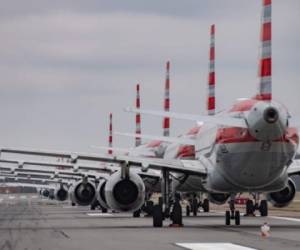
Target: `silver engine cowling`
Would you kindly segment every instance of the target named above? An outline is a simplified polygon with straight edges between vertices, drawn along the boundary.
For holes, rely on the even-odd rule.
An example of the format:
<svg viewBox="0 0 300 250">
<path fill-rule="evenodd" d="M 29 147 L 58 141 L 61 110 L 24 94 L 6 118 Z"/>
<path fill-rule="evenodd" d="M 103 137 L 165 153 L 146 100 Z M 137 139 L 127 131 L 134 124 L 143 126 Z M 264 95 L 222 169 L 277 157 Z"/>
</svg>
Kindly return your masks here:
<svg viewBox="0 0 300 250">
<path fill-rule="evenodd" d="M 96 190 L 95 186 L 92 182 L 86 181 L 79 181 L 72 186 L 70 190 L 70 197 L 72 202 L 82 206 L 87 206 L 91 204 L 96 197 Z"/>
<path fill-rule="evenodd" d="M 97 190 L 96 197 L 99 202 L 101 206 L 107 209 L 109 209 L 109 207 L 108 207 L 105 195 L 105 188 L 107 181 L 106 179 L 101 179 L 99 182 L 98 187 L 97 185 Z"/>
<path fill-rule="evenodd" d="M 127 177 L 122 178 L 122 171 L 119 171 L 111 175 L 105 186 L 105 196 L 107 204 L 110 208 L 115 210 L 122 211 L 135 211 L 141 207 L 144 203 L 145 197 L 145 186 L 143 181 L 140 176 L 132 171 L 129 172 Z"/>
<path fill-rule="evenodd" d="M 59 201 L 64 201 L 68 199 L 69 194 L 67 189 L 63 186 L 59 187 L 59 188 L 55 190 L 55 199 Z"/>
<path fill-rule="evenodd" d="M 269 193 L 267 195 L 267 200 L 272 203 L 273 206 L 278 207 L 284 207 L 289 205 L 293 200 L 295 196 L 296 192 L 296 186 L 294 182 L 289 177 L 286 187 L 280 191 Z"/>
<path fill-rule="evenodd" d="M 228 200 L 229 196 L 229 194 L 223 193 L 208 193 L 208 200 L 213 203 L 218 205 L 222 205 L 223 204 Z"/>
</svg>

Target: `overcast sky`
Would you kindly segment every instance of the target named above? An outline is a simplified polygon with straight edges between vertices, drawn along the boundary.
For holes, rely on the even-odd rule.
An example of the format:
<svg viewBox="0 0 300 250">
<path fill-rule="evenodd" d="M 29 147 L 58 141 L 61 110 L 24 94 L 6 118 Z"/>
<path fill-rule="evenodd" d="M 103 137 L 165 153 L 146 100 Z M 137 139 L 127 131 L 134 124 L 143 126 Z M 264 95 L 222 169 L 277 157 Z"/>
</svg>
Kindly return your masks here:
<svg viewBox="0 0 300 250">
<path fill-rule="evenodd" d="M 206 91 L 208 67 L 209 25 L 216 23 L 216 51 L 217 109 L 223 109 L 229 106 L 239 97 L 250 97 L 256 93 L 261 4 L 260 0 L 245 1 L 247 0 L 163 0 L 142 1 L 138 0 L 108 1 L 54 0 L 50 1 L 34 0 L 21 1 L 13 0 L 8 1 L 0 0 L 0 109 L 1 113 L 0 130 L 0 146 L 6 146 L 61 150 L 97 152 L 90 145 L 107 145 L 108 114 L 113 111 L 114 119 L 114 130 L 132 132 L 134 128 L 134 115 L 125 113 L 121 110 L 127 106 L 133 106 L 135 97 L 135 83 L 141 83 L 142 108 L 162 109 L 166 59 L 171 61 L 171 109 L 178 112 L 197 113 L 205 112 Z M 273 96 L 287 105 L 292 115 L 300 117 L 300 55 L 299 51 L 300 37 L 300 0 L 273 0 Z M 142 116 L 142 132 L 149 134 L 162 134 L 160 118 Z M 194 125 L 190 122 L 172 121 L 171 133 L 175 135 Z M 133 139 L 116 137 L 115 146 L 133 146 Z"/>
</svg>

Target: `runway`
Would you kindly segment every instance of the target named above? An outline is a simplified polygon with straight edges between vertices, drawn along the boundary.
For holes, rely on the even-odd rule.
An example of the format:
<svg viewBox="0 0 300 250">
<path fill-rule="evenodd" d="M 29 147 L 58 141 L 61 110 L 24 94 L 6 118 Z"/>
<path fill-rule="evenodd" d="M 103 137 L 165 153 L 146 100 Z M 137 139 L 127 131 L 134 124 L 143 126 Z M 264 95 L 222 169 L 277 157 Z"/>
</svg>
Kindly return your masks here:
<svg viewBox="0 0 300 250">
<path fill-rule="evenodd" d="M 123 249 L 138 250 L 145 249 L 149 250 L 204 249 L 300 249 L 300 222 L 298 218 L 290 219 L 279 216 L 242 218 L 242 226 L 224 226 L 224 217 L 220 212 L 200 213 L 198 217 L 184 217 L 184 228 L 170 228 L 166 221 L 163 228 L 152 228 L 152 218 L 132 218 L 130 214 L 123 213 L 102 215 L 99 211 L 91 211 L 87 208 L 81 207 L 72 207 L 67 203 L 60 203 L 43 199 L 33 195 L 1 195 L 0 200 L 0 250 L 20 249 L 24 250 L 69 249 L 109 249 Z M 260 233 L 260 226 L 266 221 L 271 225 L 271 234 L 269 238 L 261 238 Z M 215 243 L 225 243 L 219 246 Z"/>
</svg>

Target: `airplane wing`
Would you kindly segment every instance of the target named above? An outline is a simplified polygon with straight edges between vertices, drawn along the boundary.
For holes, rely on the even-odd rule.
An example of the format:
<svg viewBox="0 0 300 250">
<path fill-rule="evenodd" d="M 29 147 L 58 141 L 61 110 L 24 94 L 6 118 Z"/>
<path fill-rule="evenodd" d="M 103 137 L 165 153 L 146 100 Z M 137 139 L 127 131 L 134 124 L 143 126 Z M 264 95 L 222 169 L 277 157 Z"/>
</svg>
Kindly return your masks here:
<svg viewBox="0 0 300 250">
<path fill-rule="evenodd" d="M 117 166 L 124 164 L 124 163 L 134 167 L 139 167 L 143 169 L 152 169 L 161 170 L 165 169 L 170 171 L 202 176 L 207 174 L 207 162 L 205 162 L 205 159 L 193 160 L 176 160 L 178 159 L 171 160 L 156 158 L 146 158 L 130 156 L 118 155 L 120 156 L 111 155 L 103 155 L 103 156 L 87 154 L 71 153 L 50 152 L 46 150 L 36 150 L 16 149 L 2 148 L 0 151 L 1 155 L 1 159 L 3 159 L 2 153 L 9 153 L 25 155 L 54 157 L 56 158 L 63 157 L 70 160 L 74 163 L 83 160 L 85 164 L 89 165 L 96 162 L 103 162 L 115 164 Z M 85 168 L 86 169 L 93 168 L 87 166 L 83 168 Z"/>
<path fill-rule="evenodd" d="M 288 167 L 287 171 L 289 176 L 294 175 L 300 175 L 300 159 L 295 159 L 297 160 L 294 160 L 292 164 Z"/>
<path fill-rule="evenodd" d="M 248 126 L 245 120 L 241 118 L 228 117 L 212 116 L 202 115 L 182 114 L 171 112 L 158 111 L 150 110 L 144 110 L 132 108 L 126 108 L 125 111 L 127 112 L 136 113 L 147 114 L 156 116 L 167 117 L 178 119 L 188 120 L 193 121 L 198 121 L 210 123 L 218 125 L 228 126 L 231 127 L 235 127 L 248 128 Z"/>
<path fill-rule="evenodd" d="M 119 132 L 115 132 L 114 134 L 123 136 L 132 137 L 142 138 L 145 139 L 162 141 L 167 142 L 176 143 L 186 145 L 191 145 L 195 146 L 196 145 L 196 141 L 194 139 L 177 137 L 159 136 L 148 135 L 144 134 L 136 134 Z"/>
</svg>

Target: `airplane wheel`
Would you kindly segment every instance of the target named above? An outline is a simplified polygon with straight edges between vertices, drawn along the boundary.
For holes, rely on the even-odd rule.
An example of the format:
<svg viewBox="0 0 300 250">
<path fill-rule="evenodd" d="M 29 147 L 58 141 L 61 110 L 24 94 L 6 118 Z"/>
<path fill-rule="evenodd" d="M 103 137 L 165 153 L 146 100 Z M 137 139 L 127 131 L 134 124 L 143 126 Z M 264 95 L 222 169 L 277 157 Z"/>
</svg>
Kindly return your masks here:
<svg viewBox="0 0 300 250">
<path fill-rule="evenodd" d="M 141 210 L 139 209 L 133 212 L 133 217 L 137 218 L 140 217 Z"/>
<path fill-rule="evenodd" d="M 235 225 L 240 225 L 240 212 L 239 211 L 235 211 Z"/>
<path fill-rule="evenodd" d="M 107 213 L 108 211 L 106 208 L 102 207 L 101 209 L 102 213 Z"/>
<path fill-rule="evenodd" d="M 196 198 L 195 197 L 192 201 L 192 206 L 193 216 L 197 216 L 198 210 L 198 202 Z"/>
<path fill-rule="evenodd" d="M 148 215 L 146 216 L 152 216 L 153 210 L 153 205 L 154 207 L 153 201 L 149 200 L 151 201 L 146 201 L 146 204 L 144 208 L 144 212 Z"/>
<path fill-rule="evenodd" d="M 75 206 L 76 204 L 72 202 L 71 205 L 71 206 Z"/>
<path fill-rule="evenodd" d="M 259 209 L 261 217 L 262 216 L 268 216 L 268 204 L 266 200 L 262 200 L 260 203 Z"/>
<path fill-rule="evenodd" d="M 246 215 L 253 215 L 254 211 L 254 206 L 253 201 L 249 199 L 248 201 L 247 199 L 246 206 Z"/>
<path fill-rule="evenodd" d="M 231 215 L 230 217 L 230 211 L 227 210 L 225 214 L 225 223 L 226 225 L 230 225 L 230 221 L 231 217 L 230 219 Z"/>
<path fill-rule="evenodd" d="M 95 206 L 93 205 L 91 205 L 90 208 L 90 210 L 95 210 Z"/>
<path fill-rule="evenodd" d="M 173 209 L 171 214 L 172 214 L 171 218 L 172 220 L 172 224 L 175 225 L 180 225 L 181 227 L 182 223 L 182 209 L 179 201 L 178 201 L 174 203 Z"/>
<path fill-rule="evenodd" d="M 153 227 L 162 227 L 163 225 L 163 218 L 162 207 L 160 205 L 157 205 L 153 206 Z"/>
<path fill-rule="evenodd" d="M 189 217 L 190 215 L 190 206 L 186 206 L 186 216 Z"/>
<path fill-rule="evenodd" d="M 209 200 L 208 199 L 204 199 L 203 202 L 202 207 L 204 212 L 209 212 Z"/>
</svg>

